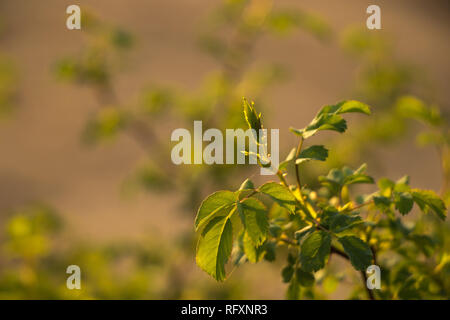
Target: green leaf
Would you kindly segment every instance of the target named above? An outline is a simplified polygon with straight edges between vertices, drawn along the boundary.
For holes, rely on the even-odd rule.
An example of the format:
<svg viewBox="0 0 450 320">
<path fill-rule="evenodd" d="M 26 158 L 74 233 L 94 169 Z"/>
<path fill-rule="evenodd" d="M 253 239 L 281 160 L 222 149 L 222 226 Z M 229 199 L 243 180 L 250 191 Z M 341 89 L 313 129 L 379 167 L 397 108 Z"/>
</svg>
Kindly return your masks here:
<svg viewBox="0 0 450 320">
<path fill-rule="evenodd" d="M 247 100 L 244 97 L 242 103 L 244 111 L 244 116 L 247 123 L 250 129 L 254 129 L 256 134 L 256 138 L 255 136 L 256 141 L 258 141 L 259 135 L 259 130 L 262 129 L 261 118 L 261 114 L 258 115 L 254 107 L 254 103 L 249 104 Z"/>
<path fill-rule="evenodd" d="M 347 255 L 349 256 L 351 264 L 358 270 L 365 271 L 368 266 L 372 264 L 373 255 L 371 250 L 367 244 L 360 239 L 354 236 L 347 236 L 337 239 L 342 245 Z"/>
<path fill-rule="evenodd" d="M 367 105 L 361 102 L 354 100 L 347 100 L 349 101 L 344 101 L 337 104 L 333 106 L 330 106 L 323 108 L 321 112 L 333 112 L 333 110 L 336 114 L 353 113 L 362 113 L 367 115 L 371 115 L 370 107 Z"/>
<path fill-rule="evenodd" d="M 385 178 L 381 178 L 378 182 L 377 184 L 381 192 L 382 191 L 384 193 L 386 191 L 392 190 L 395 186 L 395 182 L 392 181 L 392 180 Z"/>
<path fill-rule="evenodd" d="M 296 160 L 296 164 L 299 164 L 307 161 L 314 160 L 324 161 L 327 159 L 328 155 L 328 150 L 322 145 L 315 145 L 305 149 L 301 152 Z"/>
<path fill-rule="evenodd" d="M 276 241 L 266 241 L 263 246 L 264 256 L 263 256 L 265 260 L 271 262 L 275 261 L 276 257 Z"/>
<path fill-rule="evenodd" d="M 254 241 L 251 238 L 248 233 L 249 232 L 245 232 L 243 239 L 243 246 L 244 252 L 247 257 L 248 260 L 252 263 L 256 263 L 263 257 L 264 251 L 262 246 L 255 245 Z"/>
<path fill-rule="evenodd" d="M 302 129 L 298 129 L 291 127 L 288 129 L 295 134 L 301 137 L 303 137 L 304 130 Z"/>
<path fill-rule="evenodd" d="M 358 169 L 354 170 L 354 171 L 347 167 L 342 168 L 344 179 L 343 184 L 345 185 L 358 184 L 363 183 L 372 184 L 375 182 L 373 178 L 365 174 L 365 173 L 367 166 L 364 162 Z"/>
<path fill-rule="evenodd" d="M 195 223 L 195 227 L 197 231 L 204 225 L 213 217 L 224 209 L 230 208 L 234 205 L 237 200 L 235 193 L 228 191 L 217 191 L 206 198 L 201 204 L 196 216 Z"/>
<path fill-rule="evenodd" d="M 319 131 L 326 130 L 336 131 L 342 133 L 346 131 L 347 125 L 346 120 L 342 116 L 334 114 L 325 113 L 321 115 L 312 121 L 303 131 L 302 135 L 304 139 L 311 137 Z"/>
<path fill-rule="evenodd" d="M 285 160 L 280 163 L 279 166 L 279 170 L 285 169 L 289 163 L 291 161 L 295 158 L 296 150 L 296 148 L 292 148 Z"/>
<path fill-rule="evenodd" d="M 287 257 L 288 264 L 293 266 L 294 265 L 295 265 L 297 261 L 297 257 L 290 253 L 289 253 Z"/>
<path fill-rule="evenodd" d="M 412 189 L 411 192 L 414 201 L 421 209 L 425 214 L 431 209 L 437 216 L 443 220 L 445 220 L 447 211 L 445 204 L 442 200 L 434 191 L 428 190 Z"/>
<path fill-rule="evenodd" d="M 406 192 L 410 190 L 409 181 L 410 179 L 408 175 L 406 175 L 404 176 L 395 182 L 395 185 L 393 190 L 397 192 Z"/>
<path fill-rule="evenodd" d="M 241 231 L 238 236 L 237 239 L 237 249 L 234 253 L 233 261 L 233 265 L 237 266 L 240 265 L 243 260 L 244 255 L 245 257 L 244 247 L 244 243 L 243 239 L 244 239 L 245 232 Z"/>
<path fill-rule="evenodd" d="M 349 176 L 344 179 L 344 185 L 361 184 L 372 184 L 374 183 L 374 179 L 371 177 L 365 174 L 354 174 L 350 176 Z"/>
<path fill-rule="evenodd" d="M 383 212 L 389 211 L 390 209 L 391 202 L 390 198 L 383 196 L 374 196 L 373 198 L 375 206 Z"/>
<path fill-rule="evenodd" d="M 301 264 L 304 271 L 311 272 L 316 271 L 324 267 L 326 259 L 330 252 L 331 238 L 329 234 L 323 231 L 318 231 L 311 234 L 305 239 L 301 245 L 300 258 Z"/>
<path fill-rule="evenodd" d="M 334 215 L 331 219 L 330 224 L 330 230 L 335 233 L 339 233 L 351 228 L 359 224 L 364 223 L 358 215 L 348 215 L 340 213 Z"/>
<path fill-rule="evenodd" d="M 240 203 L 238 203 L 237 208 L 241 217 L 244 227 L 247 233 L 252 241 L 254 245 L 258 246 L 262 244 L 265 240 L 268 232 L 268 226 L 269 226 L 266 207 L 258 200 L 253 198 L 249 198 L 244 200 Z"/>
<path fill-rule="evenodd" d="M 374 183 L 374 179 L 371 177 L 365 174 L 366 167 L 365 163 L 357 169 L 353 170 L 345 166 L 341 169 L 331 169 L 327 176 L 319 176 L 319 181 L 326 186 L 333 192 L 335 193 L 339 192 L 342 187 L 346 185 L 358 184 L 363 183 Z"/>
<path fill-rule="evenodd" d="M 289 190 L 284 186 L 280 184 L 273 182 L 269 182 L 260 187 L 259 190 L 260 192 L 269 196 L 276 202 L 281 206 L 284 207 L 292 213 L 295 213 L 295 198 Z"/>
<path fill-rule="evenodd" d="M 252 181 L 248 179 L 246 179 L 241 185 L 240 187 L 235 193 L 238 199 L 240 200 L 251 195 L 255 190 L 255 187 Z"/>
<path fill-rule="evenodd" d="M 410 193 L 402 192 L 400 193 L 395 193 L 395 208 L 403 215 L 405 215 L 411 211 L 414 203 L 412 195 Z"/>
<path fill-rule="evenodd" d="M 222 281 L 226 278 L 225 265 L 231 253 L 232 247 L 232 226 L 229 215 L 227 216 L 214 217 L 205 227 L 199 239 L 197 247 L 196 262 L 198 266 L 218 281 Z"/>
<path fill-rule="evenodd" d="M 319 181 L 326 185 L 337 187 L 343 186 L 344 178 L 344 176 L 342 170 L 336 169 L 331 169 L 327 175 L 328 176 L 319 176 Z"/>
<path fill-rule="evenodd" d="M 281 273 L 282 277 L 284 283 L 286 283 L 290 282 L 294 273 L 294 269 L 292 265 L 289 265 L 283 268 Z"/>
<path fill-rule="evenodd" d="M 255 188 L 253 183 L 250 179 L 246 179 L 241 185 L 239 189 L 240 190 L 251 190 Z"/>
<path fill-rule="evenodd" d="M 399 99 L 396 104 L 396 109 L 399 114 L 403 116 L 408 118 L 412 118 L 434 126 L 441 124 L 443 120 L 441 115 L 439 109 L 435 107 L 429 107 L 422 101 L 412 96 L 404 96 Z"/>
<path fill-rule="evenodd" d="M 294 133 L 301 136 L 306 139 L 314 135 L 317 131 L 328 130 L 336 131 L 342 133 L 347 129 L 347 125 L 345 119 L 340 115 L 346 113 L 351 113 L 355 112 L 370 115 L 370 108 L 366 105 L 360 102 L 353 100 L 339 102 L 335 105 L 328 105 L 322 108 L 308 126 L 303 129 L 299 129 L 291 128 L 290 130 Z"/>
<path fill-rule="evenodd" d="M 313 284 L 314 286 L 315 279 L 313 273 L 304 271 L 300 268 L 298 268 L 295 273 L 297 280 L 301 286 L 306 287 L 311 287 Z"/>
</svg>

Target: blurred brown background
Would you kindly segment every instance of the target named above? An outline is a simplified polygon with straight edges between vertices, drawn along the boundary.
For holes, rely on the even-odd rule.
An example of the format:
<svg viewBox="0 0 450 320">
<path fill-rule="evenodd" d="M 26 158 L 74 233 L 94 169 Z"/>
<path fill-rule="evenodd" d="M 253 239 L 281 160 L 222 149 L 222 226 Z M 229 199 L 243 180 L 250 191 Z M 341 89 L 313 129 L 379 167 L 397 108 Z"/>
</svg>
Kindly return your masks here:
<svg viewBox="0 0 450 320">
<path fill-rule="evenodd" d="M 109 23 L 122 26 L 132 33 L 136 40 L 136 45 L 130 53 L 126 72 L 121 72 L 114 83 L 118 96 L 125 100 L 135 97 L 144 84 L 154 82 L 194 89 L 206 74 L 217 67 L 214 61 L 198 49 L 195 43 L 196 35 L 202 27 L 202 18 L 208 15 L 220 2 L 211 0 L 147 1 L 132 0 L 122 1 L 104 0 L 86 1 L 48 0 L 44 1 L 2 0 L 0 4 L 0 16 L 3 22 L 4 32 L 0 44 L 2 52 L 18 67 L 18 92 L 17 109 L 11 117 L 0 124 L 0 212 L 6 213 L 8 209 L 30 201 L 43 199 L 57 208 L 64 216 L 68 224 L 67 230 L 74 236 L 92 240 L 131 239 L 150 233 L 161 237 L 169 242 L 179 230 L 192 230 L 192 216 L 177 214 L 180 206 L 171 194 L 140 194 L 130 199 L 121 192 L 120 185 L 144 154 L 128 136 L 120 136 L 115 143 L 103 144 L 95 148 L 87 148 L 80 141 L 80 133 L 88 114 L 97 108 L 94 94 L 87 88 L 72 86 L 55 81 L 50 68 L 59 57 L 76 53 L 82 45 L 81 31 L 68 31 L 65 26 L 67 5 L 77 4 L 90 10 Z M 335 34 L 354 25 L 364 26 L 367 17 L 366 8 L 371 4 L 381 5 L 382 27 L 392 37 L 396 53 L 424 70 L 424 77 L 433 84 L 435 97 L 441 108 L 450 111 L 450 93 L 448 89 L 450 65 L 448 57 L 450 50 L 450 3 L 446 1 L 399 0 L 393 1 L 332 0 L 328 1 L 307 0 L 303 1 L 281 0 L 275 4 L 297 6 L 307 11 L 317 13 L 329 23 Z M 290 125 L 300 127 L 308 122 L 320 106 L 349 97 L 357 69 L 357 63 L 339 49 L 337 40 L 322 44 L 307 33 L 296 31 L 293 36 L 282 38 L 264 37 L 257 47 L 255 59 L 261 58 L 285 64 L 291 73 L 291 80 L 275 87 L 268 102 L 269 127 L 280 128 L 282 148 L 294 142 L 287 129 Z M 440 168 L 436 165 L 437 155 L 431 152 L 424 152 L 411 141 L 379 150 L 384 159 L 383 173 L 397 178 L 409 172 L 414 186 L 439 190 L 442 182 Z"/>
</svg>

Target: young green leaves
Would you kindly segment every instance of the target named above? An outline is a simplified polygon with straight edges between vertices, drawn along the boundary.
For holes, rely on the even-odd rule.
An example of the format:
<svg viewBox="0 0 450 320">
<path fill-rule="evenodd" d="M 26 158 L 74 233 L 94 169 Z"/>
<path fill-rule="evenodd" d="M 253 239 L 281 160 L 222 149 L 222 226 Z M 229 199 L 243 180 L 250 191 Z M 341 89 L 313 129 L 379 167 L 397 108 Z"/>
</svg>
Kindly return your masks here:
<svg viewBox="0 0 450 320">
<path fill-rule="evenodd" d="M 196 259 L 197 264 L 206 272 L 219 281 L 225 280 L 225 265 L 230 256 L 233 242 L 233 233 L 231 219 L 236 210 L 236 204 L 237 198 L 236 194 L 230 191 L 220 191 L 211 195 L 203 201 L 199 209 L 195 222 L 196 229 L 197 231 L 203 228 L 201 235 L 198 241 Z"/>
<path fill-rule="evenodd" d="M 298 165 L 312 160 L 325 161 L 328 157 L 328 150 L 322 145 L 313 145 L 301 151 L 296 158 L 296 148 L 292 149 L 284 161 L 279 164 L 279 170 L 285 170 L 288 164 L 295 159 L 295 164 Z"/>
<path fill-rule="evenodd" d="M 264 241 L 268 232 L 268 227 L 269 225 L 267 215 L 267 210 L 265 206 L 258 200 L 253 198 L 248 198 L 237 204 L 237 208 L 242 220 L 247 234 L 248 234 L 249 238 L 254 245 L 257 246 L 261 245 Z"/>
<path fill-rule="evenodd" d="M 314 145 L 308 148 L 307 148 L 302 151 L 301 152 L 297 158 L 295 163 L 298 164 L 312 160 L 315 160 L 324 161 L 327 159 L 328 155 L 328 151 L 324 146 L 320 145 Z"/>
<path fill-rule="evenodd" d="M 355 236 L 346 236 L 338 239 L 343 247 L 345 252 L 349 257 L 351 263 L 355 269 L 361 271 L 365 271 L 368 266 L 372 264 L 373 256 L 372 252 L 368 245 L 362 240 Z"/>
<path fill-rule="evenodd" d="M 334 105 L 328 105 L 322 108 L 309 125 L 302 129 L 291 128 L 290 130 L 294 133 L 306 139 L 312 136 L 322 130 L 330 130 L 342 133 L 347 129 L 346 120 L 340 115 L 346 113 L 361 113 L 370 115 L 370 108 L 366 104 L 353 100 L 340 102 Z"/>
<path fill-rule="evenodd" d="M 326 161 L 329 152 L 323 145 L 313 145 L 302 149 L 304 140 L 322 130 L 345 131 L 347 125 L 341 114 L 352 112 L 370 114 L 369 106 L 352 100 L 324 107 L 306 128 L 291 130 L 302 137 L 297 148 L 293 148 L 285 160 L 279 165 L 277 174 L 281 183 L 268 182 L 257 188 L 249 179 L 245 180 L 237 191 L 219 191 L 206 198 L 200 207 L 195 222 L 196 229 L 200 234 L 197 249 L 196 263 L 219 282 L 226 278 L 225 266 L 232 253 L 235 266 L 244 261 L 255 263 L 261 260 L 275 261 L 277 247 L 286 246 L 288 251 L 288 264 L 281 271 L 283 282 L 288 283 L 287 297 L 296 299 L 307 294 L 314 294 L 315 288 L 309 288 L 314 285 L 316 275 L 319 282 L 323 281 L 321 273 L 313 274 L 326 267 L 330 254 L 337 254 L 348 260 L 356 271 L 365 273 L 368 266 L 374 264 L 374 253 L 383 252 L 381 245 L 390 250 L 397 251 L 404 256 L 398 249 L 401 242 L 408 239 L 408 245 L 414 245 L 429 258 L 434 252 L 435 242 L 430 235 L 424 234 L 418 229 L 406 227 L 394 216 L 394 209 L 404 216 L 412 210 L 415 202 L 424 213 L 433 212 L 444 221 L 447 209 L 443 201 L 432 191 L 410 188 L 408 177 L 404 177 L 395 182 L 388 179 L 379 179 L 378 184 L 379 190 L 371 195 L 355 197 L 351 186 L 357 184 L 374 184 L 374 179 L 366 173 L 365 163 L 356 170 L 345 167 L 330 170 L 328 174 L 317 178 L 318 186 L 312 184 L 307 187 L 298 181 L 296 186 L 289 185 L 286 168 L 289 163 L 295 163 L 297 171 L 300 164 L 313 160 Z M 257 132 L 262 128 L 261 115 L 256 113 L 254 106 L 244 99 L 243 104 L 245 119 L 249 127 Z M 271 210 L 267 209 L 267 199 L 272 201 Z M 371 214 L 382 211 L 388 215 Z M 361 215 L 361 211 L 367 211 L 369 215 Z"/>
<path fill-rule="evenodd" d="M 219 191 L 212 194 L 203 201 L 198 211 L 195 221 L 196 231 L 201 231 L 197 247 L 196 262 L 203 270 L 219 281 L 223 281 L 226 277 L 225 266 L 230 256 L 233 243 L 233 230 L 231 219 L 237 211 L 243 226 L 243 232 L 242 236 L 239 240 L 243 250 L 250 262 L 257 262 L 262 255 L 262 246 L 267 237 L 269 226 L 267 214 L 267 207 L 257 199 L 249 197 L 249 193 L 258 192 L 251 181 L 247 179 L 236 192 L 226 191 Z"/>
<path fill-rule="evenodd" d="M 445 204 L 439 196 L 437 196 L 435 192 L 431 190 L 412 189 L 411 192 L 412 197 L 415 203 L 419 206 L 422 211 L 426 213 L 431 210 L 437 215 L 440 219 L 445 220 L 447 212 L 447 208 L 446 208 Z"/>
<path fill-rule="evenodd" d="M 366 164 L 362 164 L 358 169 L 354 170 L 347 167 L 343 167 L 342 169 L 331 169 L 327 176 L 319 176 L 318 180 L 334 194 L 339 192 L 345 186 L 356 184 L 360 184 L 364 183 L 366 184 L 370 184 L 374 183 L 374 179 L 365 173 L 366 168 Z"/>
<path fill-rule="evenodd" d="M 262 129 L 261 117 L 261 113 L 259 114 L 258 115 L 254 107 L 254 103 L 252 101 L 251 105 L 244 97 L 242 102 L 244 111 L 244 116 L 249 128 L 255 130 L 256 137 L 255 138 L 256 141 L 259 141 L 259 130 Z"/>
<path fill-rule="evenodd" d="M 432 190 L 411 189 L 409 185 L 409 178 L 406 176 L 395 182 L 385 178 L 381 179 L 378 183 L 380 190 L 373 198 L 375 206 L 384 212 L 390 212 L 392 204 L 403 216 L 407 214 L 412 210 L 414 202 L 418 205 L 422 212 L 427 213 L 431 211 L 438 216 L 441 220 L 445 220 L 447 211 L 444 201 Z"/>
<path fill-rule="evenodd" d="M 207 224 L 202 233 L 198 242 L 196 260 L 197 264 L 205 271 L 218 281 L 224 281 L 226 276 L 225 271 L 225 265 L 231 253 L 233 241 L 233 234 L 231 221 L 229 216 L 219 216 L 214 218 Z"/>
<path fill-rule="evenodd" d="M 284 186 L 278 183 L 273 182 L 269 182 L 260 187 L 259 190 L 262 193 L 267 195 L 271 197 L 273 201 L 277 202 L 281 206 L 287 209 L 290 213 L 295 213 L 295 202 L 296 200 L 292 193 Z"/>
<path fill-rule="evenodd" d="M 209 221 L 213 216 L 217 215 L 222 212 L 226 212 L 227 209 L 230 210 L 235 203 L 237 198 L 234 192 L 228 191 L 218 191 L 207 197 L 202 203 L 198 211 L 195 221 L 195 227 L 197 231 Z"/>
<path fill-rule="evenodd" d="M 322 220 L 322 224 L 326 226 L 330 231 L 336 234 L 343 232 L 360 224 L 364 223 L 358 214 L 347 214 L 340 212 L 334 207 L 323 208 Z"/>
<path fill-rule="evenodd" d="M 409 213 L 412 209 L 414 203 L 413 196 L 409 193 L 405 192 L 395 193 L 394 198 L 395 208 L 403 215 Z"/>
<path fill-rule="evenodd" d="M 326 260 L 330 252 L 331 241 L 331 237 L 329 233 L 322 231 L 316 231 L 308 236 L 302 243 L 300 251 L 300 261 L 303 269 L 308 272 L 313 272 L 322 269 L 325 265 Z"/>
</svg>

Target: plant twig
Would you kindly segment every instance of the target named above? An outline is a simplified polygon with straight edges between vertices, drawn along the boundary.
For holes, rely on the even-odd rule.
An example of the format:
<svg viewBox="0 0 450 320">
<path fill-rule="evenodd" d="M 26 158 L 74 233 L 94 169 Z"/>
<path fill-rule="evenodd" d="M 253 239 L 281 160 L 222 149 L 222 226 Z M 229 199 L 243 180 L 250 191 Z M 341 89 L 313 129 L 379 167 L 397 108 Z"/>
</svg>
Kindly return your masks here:
<svg viewBox="0 0 450 320">
<path fill-rule="evenodd" d="M 299 190 L 301 196 L 301 182 L 299 170 L 299 164 L 295 163 L 295 170 L 297 183 Z M 304 139 L 305 138 L 301 137 L 299 143 L 297 147 L 296 154 L 294 160 L 295 162 L 298 157 L 301 151 Z"/>
<path fill-rule="evenodd" d="M 280 241 L 284 242 L 291 245 L 298 246 L 299 244 L 295 241 L 286 237 L 286 236 L 283 237 L 282 235 L 280 238 Z"/>
<path fill-rule="evenodd" d="M 356 206 L 352 207 L 350 211 L 356 210 L 368 205 L 373 204 L 374 202 L 374 200 L 371 200 L 369 201 Z"/>
</svg>

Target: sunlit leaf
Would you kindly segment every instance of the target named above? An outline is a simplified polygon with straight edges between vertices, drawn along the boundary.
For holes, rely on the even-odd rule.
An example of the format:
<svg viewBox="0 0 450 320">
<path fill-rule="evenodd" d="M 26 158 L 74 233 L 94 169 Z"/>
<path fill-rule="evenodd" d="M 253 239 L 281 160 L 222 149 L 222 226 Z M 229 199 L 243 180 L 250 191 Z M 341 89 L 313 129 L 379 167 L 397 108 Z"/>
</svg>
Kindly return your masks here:
<svg viewBox="0 0 450 320">
<path fill-rule="evenodd" d="M 259 188 L 260 192 L 269 196 L 281 206 L 287 208 L 291 213 L 295 213 L 295 198 L 292 194 L 286 187 L 274 182 L 270 182 L 265 184 Z"/>
<path fill-rule="evenodd" d="M 326 259 L 330 252 L 331 238 L 329 234 L 323 231 L 318 231 L 311 234 L 302 242 L 300 252 L 300 257 L 301 265 L 304 270 L 308 272 L 316 271 L 324 267 Z"/>
<path fill-rule="evenodd" d="M 231 253 L 232 247 L 232 225 L 229 216 L 220 216 L 212 219 L 205 227 L 199 239 L 197 248 L 196 261 L 199 267 L 209 274 L 215 279 L 222 282 L 226 277 L 225 270 L 225 265 Z"/>
<path fill-rule="evenodd" d="M 206 198 L 201 204 L 196 216 L 195 223 L 196 230 L 197 230 L 212 218 L 216 214 L 221 210 L 229 208 L 230 209 L 232 205 L 234 205 L 237 200 L 235 193 L 228 191 L 217 191 Z"/>
<path fill-rule="evenodd" d="M 346 236 L 338 239 L 350 259 L 351 264 L 358 270 L 365 271 L 368 266 L 372 264 L 373 255 L 371 250 L 367 244 L 360 239 L 354 236 Z"/>
</svg>

